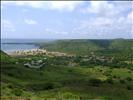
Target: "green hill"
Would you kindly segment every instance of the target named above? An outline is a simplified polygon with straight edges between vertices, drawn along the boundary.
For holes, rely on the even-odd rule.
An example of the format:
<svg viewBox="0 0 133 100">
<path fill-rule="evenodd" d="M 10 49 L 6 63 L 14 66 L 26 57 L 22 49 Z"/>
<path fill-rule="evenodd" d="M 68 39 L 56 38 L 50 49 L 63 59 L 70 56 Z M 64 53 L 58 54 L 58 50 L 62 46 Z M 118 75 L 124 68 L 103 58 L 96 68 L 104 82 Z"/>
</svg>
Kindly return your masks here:
<svg viewBox="0 0 133 100">
<path fill-rule="evenodd" d="M 17 97 L 23 98 L 25 100 L 29 99 L 30 100 L 41 100 L 45 98 L 49 100 L 53 98 L 64 100 L 69 100 L 74 99 L 79 100 L 83 99 L 87 100 L 89 98 L 93 99 L 112 100 L 133 100 L 132 94 L 133 92 L 133 72 L 131 63 L 133 59 L 133 40 L 115 39 L 117 40 L 60 40 L 44 44 L 40 44 L 40 47 L 52 51 L 64 52 L 79 55 L 75 57 L 49 57 L 45 55 L 32 56 L 22 57 L 12 57 L 8 55 L 2 51 L 0 51 L 1 58 L 0 62 L 1 66 L 1 92 L 2 100 L 11 100 L 12 97 L 14 100 L 18 100 Z M 41 68 L 37 69 L 25 67 L 24 63 L 34 60 L 41 60 L 45 61 L 45 65 Z M 102 62 L 98 62 L 99 60 L 94 59 L 95 58 L 99 59 L 100 56 L 104 57 L 105 59 L 109 57 L 115 57 L 114 62 L 107 64 L 104 67 Z M 93 57 L 93 60 L 90 65 L 90 61 L 86 60 L 92 58 Z M 83 55 L 92 55 L 87 58 Z M 124 64 L 125 61 L 131 64 Z M 93 55 L 89 54 L 93 51 Z M 78 56 L 82 54 L 82 57 Z M 112 67 L 117 65 L 117 67 Z"/>
<path fill-rule="evenodd" d="M 132 50 L 133 52 L 133 40 L 125 40 L 120 39 L 112 41 L 109 47 L 111 49 L 124 50 L 129 51 L 127 50 Z"/>
<path fill-rule="evenodd" d="M 4 62 L 10 58 L 7 54 L 0 50 L 1 60 L 3 62 Z"/>
<path fill-rule="evenodd" d="M 42 43 L 41 48 L 44 48 L 48 50 L 49 51 L 53 51 L 66 52 L 72 54 L 83 55 L 88 54 L 92 51 L 102 50 L 101 49 L 103 48 L 93 42 L 89 40 L 59 40 L 52 43 L 48 44 L 43 44 Z"/>
<path fill-rule="evenodd" d="M 102 55 L 107 54 L 117 54 L 121 55 L 121 53 L 125 53 L 125 51 L 128 53 L 132 53 L 133 49 L 133 40 L 118 39 L 110 40 L 84 40 L 77 39 L 73 40 L 58 40 L 50 43 L 44 44 L 40 44 L 40 48 L 44 48 L 48 50 L 49 51 L 55 51 L 64 52 L 72 54 L 81 55 L 87 55 L 91 53 L 92 52 L 97 53 L 95 54 L 99 54 L 101 53 Z"/>
</svg>

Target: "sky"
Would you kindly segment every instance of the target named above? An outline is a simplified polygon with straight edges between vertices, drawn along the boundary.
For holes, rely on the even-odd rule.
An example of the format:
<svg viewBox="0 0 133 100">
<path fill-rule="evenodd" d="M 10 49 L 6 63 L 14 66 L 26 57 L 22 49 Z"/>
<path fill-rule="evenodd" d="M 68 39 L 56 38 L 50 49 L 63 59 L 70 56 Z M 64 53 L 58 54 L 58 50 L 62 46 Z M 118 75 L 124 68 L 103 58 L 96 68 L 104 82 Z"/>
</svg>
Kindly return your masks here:
<svg viewBox="0 0 133 100">
<path fill-rule="evenodd" d="M 105 39 L 124 38 L 128 38 L 133 39 L 133 1 L 1 1 L 1 38 L 10 38 L 37 39 Z"/>
</svg>

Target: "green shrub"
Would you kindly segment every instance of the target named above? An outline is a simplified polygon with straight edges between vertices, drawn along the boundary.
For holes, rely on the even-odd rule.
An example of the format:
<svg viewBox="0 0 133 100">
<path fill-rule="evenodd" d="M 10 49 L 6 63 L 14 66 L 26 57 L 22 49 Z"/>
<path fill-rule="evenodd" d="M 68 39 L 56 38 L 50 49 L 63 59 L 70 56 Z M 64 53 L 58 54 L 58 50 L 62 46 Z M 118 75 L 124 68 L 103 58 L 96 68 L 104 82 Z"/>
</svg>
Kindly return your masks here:
<svg viewBox="0 0 133 100">
<path fill-rule="evenodd" d="M 14 77 L 13 73 L 7 73 L 7 75 L 12 77 L 13 75 Z"/>
<path fill-rule="evenodd" d="M 99 87 L 98 86 L 103 82 L 99 79 L 97 79 L 93 78 L 89 80 L 90 84 L 93 86 Z"/>
<path fill-rule="evenodd" d="M 61 87 L 62 85 L 60 83 L 54 82 L 44 82 L 46 83 L 42 83 L 32 84 L 28 84 L 27 87 L 28 88 L 31 90 L 36 90 L 37 91 L 44 90 L 48 90 Z"/>
<path fill-rule="evenodd" d="M 106 82 L 110 84 L 113 84 L 113 79 L 111 78 L 107 78 Z"/>
<path fill-rule="evenodd" d="M 128 73 L 131 73 L 131 71 L 128 71 Z"/>
<path fill-rule="evenodd" d="M 107 76 L 111 76 L 111 72 L 109 71 L 105 71 L 107 72 L 102 73 Z"/>
<path fill-rule="evenodd" d="M 116 74 L 115 76 L 114 74 L 113 78 L 117 78 Z"/>
<path fill-rule="evenodd" d="M 104 70 L 101 69 L 98 71 L 102 72 Z"/>
<path fill-rule="evenodd" d="M 127 87 L 128 90 L 132 90 L 132 88 L 129 84 Z"/>
<path fill-rule="evenodd" d="M 126 80 L 128 81 L 132 81 L 132 78 L 131 77 L 127 77 Z"/>
<path fill-rule="evenodd" d="M 13 89 L 14 86 L 12 84 L 8 84 L 7 87 L 11 89 Z"/>
<path fill-rule="evenodd" d="M 75 100 L 79 98 L 77 95 L 73 94 L 70 92 L 65 92 L 64 94 L 63 92 L 63 96 L 62 94 L 63 98 L 67 99 L 71 99 L 70 98 Z"/>
<path fill-rule="evenodd" d="M 121 80 L 123 79 L 119 80 L 120 82 L 120 83 L 124 84 L 125 82 L 125 80 Z"/>
<path fill-rule="evenodd" d="M 17 89 L 13 89 L 12 93 L 17 96 L 21 96 L 23 92 L 22 90 L 15 88 Z"/>
<path fill-rule="evenodd" d="M 53 89 L 54 88 L 54 84 L 52 83 L 45 83 L 44 85 L 44 89 L 47 90 Z"/>
</svg>

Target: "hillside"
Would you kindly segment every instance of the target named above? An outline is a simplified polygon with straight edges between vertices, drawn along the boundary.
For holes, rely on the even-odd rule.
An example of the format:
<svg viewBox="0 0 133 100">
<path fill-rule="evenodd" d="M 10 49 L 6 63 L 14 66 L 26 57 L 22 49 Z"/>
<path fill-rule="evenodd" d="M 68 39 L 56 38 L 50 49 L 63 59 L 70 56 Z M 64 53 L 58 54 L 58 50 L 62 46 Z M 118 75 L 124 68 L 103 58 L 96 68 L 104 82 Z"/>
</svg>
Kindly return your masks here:
<svg viewBox="0 0 133 100">
<path fill-rule="evenodd" d="M 15 57 L 11 57 L 1 51 L 1 71 L 1 85 L 2 93 L 1 91 L 2 99 L 3 100 L 9 100 L 13 97 L 13 100 L 19 100 L 16 98 L 22 98 L 25 100 L 29 99 L 32 100 L 41 100 L 45 98 L 46 98 L 50 100 L 50 98 L 54 98 L 64 100 L 64 99 L 69 100 L 74 99 L 79 100 L 83 99 L 87 100 L 89 98 L 93 99 L 108 100 L 112 99 L 115 100 L 132 100 L 133 84 L 132 77 L 133 79 L 133 74 L 132 69 L 125 68 L 105 67 L 104 67 L 100 65 L 95 65 L 93 61 L 94 65 L 86 64 L 82 66 L 82 62 L 81 63 L 77 60 L 84 61 L 84 58 L 61 56 L 63 57 L 50 57 L 45 55 L 39 56 Z M 23 66 L 27 62 L 35 61 L 39 61 L 37 60 L 41 60 L 46 64 L 41 68 L 36 69 Z"/>
<path fill-rule="evenodd" d="M 126 50 L 128 52 L 129 52 L 133 51 L 133 40 L 116 39 L 112 40 L 82 40 L 79 39 L 75 40 L 58 40 L 51 43 L 44 44 L 40 44 L 40 48 L 44 48 L 50 51 L 57 51 L 64 52 L 72 54 L 83 55 L 90 54 L 92 52 L 109 51 L 109 52 L 112 51 L 111 53 L 116 53 L 114 52 L 119 53 L 124 52 Z"/>
<path fill-rule="evenodd" d="M 42 43 L 41 48 L 44 48 L 50 51 L 55 51 L 66 52 L 72 54 L 82 55 L 90 53 L 91 51 L 95 51 L 100 50 L 103 48 L 101 47 L 98 45 L 97 45 L 91 41 L 89 40 L 58 40 L 49 44 L 43 44 Z"/>
<path fill-rule="evenodd" d="M 109 49 L 113 49 L 124 50 L 133 50 L 133 40 L 127 40 L 119 39 L 115 39 L 117 40 L 113 40 L 109 46 Z"/>
</svg>

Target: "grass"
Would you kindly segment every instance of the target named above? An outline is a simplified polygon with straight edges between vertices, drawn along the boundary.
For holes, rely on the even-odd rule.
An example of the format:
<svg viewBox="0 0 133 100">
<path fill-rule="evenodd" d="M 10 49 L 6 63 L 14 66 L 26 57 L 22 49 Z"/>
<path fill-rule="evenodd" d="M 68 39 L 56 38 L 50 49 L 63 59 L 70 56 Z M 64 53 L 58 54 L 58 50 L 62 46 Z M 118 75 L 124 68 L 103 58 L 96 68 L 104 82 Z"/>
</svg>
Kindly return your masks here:
<svg viewBox="0 0 133 100">
<path fill-rule="evenodd" d="M 19 87 L 14 87 L 21 90 L 22 89 L 23 93 L 21 94 L 22 98 L 24 96 L 26 96 L 32 99 L 33 100 L 37 98 L 41 100 L 41 98 L 62 98 L 63 100 L 66 99 L 66 100 L 70 98 L 70 100 L 73 99 L 77 100 L 81 98 L 88 98 L 95 99 L 97 98 L 103 100 L 111 100 L 109 99 L 118 100 L 123 100 L 128 98 L 128 100 L 132 100 L 132 94 L 133 90 L 127 90 L 126 88 L 126 84 L 121 84 L 114 79 L 113 78 L 114 84 L 112 84 L 106 83 L 106 79 L 109 77 L 103 73 L 111 71 L 110 70 L 110 68 L 105 68 L 98 66 L 94 68 L 84 67 L 73 67 L 53 66 L 45 67 L 45 68 L 41 70 L 33 70 L 33 72 L 29 69 L 24 68 L 25 70 L 24 72 L 25 76 L 21 75 L 22 76 L 13 77 L 6 75 L 1 77 L 5 80 L 8 82 Z M 116 69 L 112 69 L 111 73 L 112 77 L 114 75 L 118 76 L 121 78 L 125 77 L 125 74 L 128 77 L 132 77 L 131 74 L 133 73 L 128 73 L 128 69 L 120 69 L 114 68 Z M 99 79 L 103 82 L 98 84 L 101 84 L 97 87 L 90 85 L 89 80 L 92 79 Z M 14 96 L 16 95 L 11 92 L 13 90 L 8 88 L 10 87 L 4 86 L 7 88 L 3 90 L 7 92 L 3 94 Z M 17 68 L 20 70 L 18 66 Z M 31 75 L 32 77 L 32 78 L 30 77 Z M 41 76 L 40 74 L 41 71 Z M 102 73 L 101 71 L 102 69 Z M 48 84 L 48 88 L 47 86 Z M 27 92 L 27 96 L 26 94 Z M 35 93 L 35 97 L 34 95 Z"/>
</svg>

